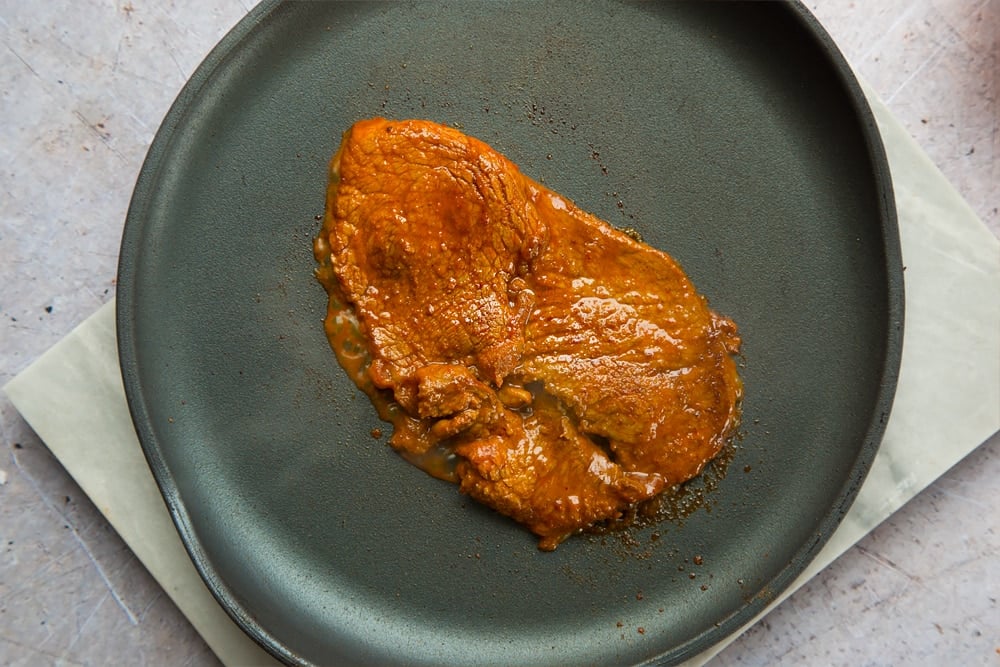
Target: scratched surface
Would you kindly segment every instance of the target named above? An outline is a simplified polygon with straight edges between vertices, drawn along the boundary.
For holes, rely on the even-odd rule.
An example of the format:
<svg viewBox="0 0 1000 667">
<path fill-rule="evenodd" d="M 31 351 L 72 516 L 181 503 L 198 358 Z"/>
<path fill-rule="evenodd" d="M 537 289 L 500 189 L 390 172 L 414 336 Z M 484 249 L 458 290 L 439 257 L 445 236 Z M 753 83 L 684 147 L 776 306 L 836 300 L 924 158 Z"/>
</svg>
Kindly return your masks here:
<svg viewBox="0 0 1000 667">
<path fill-rule="evenodd" d="M 154 131 L 177 91 L 204 55 L 252 3 L 233 0 L 48 0 L 44 2 L 0 0 L 0 111 L 0 386 L 113 296 L 118 243 L 132 185 Z M 809 583 L 715 660 L 718 665 L 882 664 L 1000 664 L 1000 632 L 1000 501 L 1000 440 L 996 436 Z M 209 650 L 8 402 L 0 398 L 0 665 L 212 665 L 216 662 Z M 849 58 L 992 230 L 1000 236 L 999 62 L 1000 0 L 887 0 L 876 3 L 831 0 L 808 3 Z"/>
</svg>

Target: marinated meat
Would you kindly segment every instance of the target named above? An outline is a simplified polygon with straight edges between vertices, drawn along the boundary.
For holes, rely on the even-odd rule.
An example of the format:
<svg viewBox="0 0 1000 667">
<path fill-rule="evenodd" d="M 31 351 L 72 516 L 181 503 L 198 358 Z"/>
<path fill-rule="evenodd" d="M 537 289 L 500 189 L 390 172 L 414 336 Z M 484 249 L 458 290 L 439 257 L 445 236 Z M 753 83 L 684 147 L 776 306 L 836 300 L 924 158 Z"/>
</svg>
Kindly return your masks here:
<svg viewBox="0 0 1000 667">
<path fill-rule="evenodd" d="M 523 417 L 506 410 L 503 421 L 477 437 L 465 438 L 454 447 L 459 460 L 456 469 L 462 491 L 481 502 L 515 519 L 540 536 L 539 548 L 552 550 L 569 534 L 601 521 L 618 519 L 626 506 L 656 495 L 664 486 L 660 476 L 627 471 L 612 461 L 606 452 L 583 434 L 551 394 L 539 393 L 533 403 L 532 414 Z"/>
<path fill-rule="evenodd" d="M 741 386 L 731 354 L 738 353 L 740 342 L 734 322 L 712 312 L 681 269 L 669 256 L 637 241 L 555 195 L 537 197 L 537 206 L 549 229 L 548 245 L 534 264 L 530 283 L 538 304 L 526 327 L 525 351 L 518 371 L 526 381 L 539 381 L 569 409 L 584 432 L 606 438 L 615 460 L 625 468 L 662 476 L 667 485 L 680 483 L 696 475 L 719 451 L 736 426 Z"/>
<path fill-rule="evenodd" d="M 330 297 L 326 328 L 337 358 L 395 428 L 390 443 L 410 460 L 434 475 L 457 482 L 463 492 L 524 524 L 541 538 L 539 547 L 550 550 L 570 534 L 619 517 L 630 507 L 698 474 L 736 429 L 742 388 L 732 357 L 741 345 L 734 322 L 713 313 L 677 264 L 667 255 L 631 238 L 520 173 L 515 165 L 481 141 L 432 122 L 371 119 L 352 126 L 332 161 L 325 222 L 314 246 L 319 276 Z"/>
<path fill-rule="evenodd" d="M 414 374 L 429 363 L 454 363 L 476 368 L 478 376 L 498 386 L 520 361 L 526 323 L 534 301 L 522 278 L 543 246 L 543 227 L 530 201 L 530 183 L 512 176 L 517 169 L 502 156 L 477 141 L 428 123 L 395 123 L 379 120 L 357 124 L 347 135 L 331 167 L 335 185 L 327 214 L 334 220 L 329 239 L 331 260 L 346 298 L 352 304 L 371 342 L 372 362 L 370 373 L 377 387 L 392 388 L 400 404 L 409 411 L 415 410 Z"/>
</svg>

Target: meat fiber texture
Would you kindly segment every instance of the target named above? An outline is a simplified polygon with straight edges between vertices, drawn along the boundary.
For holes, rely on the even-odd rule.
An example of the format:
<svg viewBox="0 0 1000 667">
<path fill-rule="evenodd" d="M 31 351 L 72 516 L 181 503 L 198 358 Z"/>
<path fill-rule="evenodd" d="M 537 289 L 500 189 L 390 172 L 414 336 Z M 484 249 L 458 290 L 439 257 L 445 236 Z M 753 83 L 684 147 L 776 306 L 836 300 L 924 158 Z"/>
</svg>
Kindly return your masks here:
<svg viewBox="0 0 1000 667">
<path fill-rule="evenodd" d="M 422 120 L 393 121 L 379 118 L 357 122 L 346 134 L 331 164 L 325 222 L 314 246 L 321 280 L 331 296 L 326 328 L 338 358 L 395 428 L 390 444 L 431 473 L 457 482 L 465 493 L 525 525 L 540 538 L 539 548 L 553 549 L 569 535 L 621 517 L 631 507 L 693 477 L 720 451 L 737 427 L 742 387 L 733 358 L 741 344 L 734 322 L 713 312 L 675 261 L 666 254 L 636 240 L 522 174 L 511 161 L 482 142 L 446 126 Z M 344 344 L 343 327 L 352 327 L 358 341 Z M 455 463 L 446 470 L 432 462 L 443 455 Z M 363 350 L 361 365 L 351 365 L 357 347 Z"/>
</svg>

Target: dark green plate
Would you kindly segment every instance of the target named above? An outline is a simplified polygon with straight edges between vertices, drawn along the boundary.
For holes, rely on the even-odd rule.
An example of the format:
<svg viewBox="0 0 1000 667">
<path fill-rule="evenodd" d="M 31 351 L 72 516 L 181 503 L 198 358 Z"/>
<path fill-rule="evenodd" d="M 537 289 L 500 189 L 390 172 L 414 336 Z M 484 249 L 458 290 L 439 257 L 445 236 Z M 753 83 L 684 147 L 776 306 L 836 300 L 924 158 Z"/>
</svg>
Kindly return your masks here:
<svg viewBox="0 0 1000 667">
<path fill-rule="evenodd" d="M 781 3 L 484 3 L 420 4 L 265 2 L 240 23 L 203 62 L 166 117 L 140 174 L 123 239 L 118 296 L 119 347 L 127 396 L 141 443 L 191 557 L 220 603 L 251 636 L 285 661 L 317 664 L 496 665 L 672 662 L 706 648 L 746 622 L 803 569 L 846 513 L 876 451 L 890 407 L 900 355 L 903 287 L 890 180 L 876 128 L 855 79 L 829 39 L 801 5 Z M 648 242 L 676 256 L 717 310 L 734 318 L 744 335 L 745 419 L 734 461 L 707 505 L 684 520 L 617 536 L 573 538 L 553 553 L 538 552 L 532 535 L 405 463 L 370 432 L 382 424 L 336 363 L 322 332 L 325 293 L 312 277 L 311 241 L 323 209 L 327 162 L 352 121 L 376 115 L 426 118 L 457 126 L 504 152 L 527 173 L 613 223 L 637 229 Z"/>
</svg>

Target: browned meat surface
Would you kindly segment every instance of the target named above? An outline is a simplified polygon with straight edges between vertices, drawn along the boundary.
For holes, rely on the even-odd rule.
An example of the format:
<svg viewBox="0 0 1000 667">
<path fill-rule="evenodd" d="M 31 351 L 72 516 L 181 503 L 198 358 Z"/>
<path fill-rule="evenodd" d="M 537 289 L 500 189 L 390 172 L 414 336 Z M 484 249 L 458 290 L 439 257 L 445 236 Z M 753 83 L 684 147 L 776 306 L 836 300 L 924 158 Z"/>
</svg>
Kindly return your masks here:
<svg viewBox="0 0 1000 667">
<path fill-rule="evenodd" d="M 324 228 L 315 242 L 319 278 L 331 295 L 326 330 L 340 362 L 395 428 L 390 442 L 412 461 L 435 475 L 458 482 L 462 491 L 524 524 L 541 537 L 540 548 L 554 548 L 565 536 L 618 516 L 627 508 L 699 473 L 736 429 L 741 386 L 731 355 L 740 347 L 734 323 L 713 313 L 675 262 L 665 254 L 630 238 L 521 174 L 511 162 L 480 141 L 431 122 L 372 119 L 352 126 L 333 160 Z"/>
<path fill-rule="evenodd" d="M 522 417 L 507 409 L 503 421 L 478 437 L 468 438 L 456 445 L 455 451 L 459 456 L 457 471 L 462 491 L 522 523 L 542 538 L 538 546 L 544 549 L 552 549 L 569 534 L 600 521 L 619 518 L 624 507 L 654 495 L 662 489 L 662 480 L 655 475 L 626 471 L 610 459 L 606 452 L 581 433 L 553 397 L 540 393 L 533 403 L 532 414 Z"/>
<path fill-rule="evenodd" d="M 357 124 L 345 140 L 332 168 L 339 180 L 329 213 L 336 222 L 329 236 L 331 259 L 345 296 L 353 305 L 371 342 L 372 362 L 370 373 L 377 386 L 394 389 L 397 399 L 408 411 L 413 409 L 414 374 L 429 363 L 450 362 L 476 368 L 478 376 L 497 385 L 516 367 L 522 352 L 525 325 L 534 300 L 519 277 L 542 248 L 542 225 L 530 203 L 528 182 L 508 176 L 517 169 L 500 155 L 455 131 L 443 133 L 432 124 L 394 124 L 383 120 Z"/>
<path fill-rule="evenodd" d="M 539 196 L 538 207 L 550 233 L 547 249 L 534 264 L 531 285 L 538 305 L 527 324 L 525 351 L 520 372 L 527 381 L 539 381 L 575 415 L 582 431 L 607 438 L 616 461 L 627 469 L 662 475 L 669 486 L 692 478 L 718 451 L 735 428 L 741 387 L 731 354 L 738 352 L 739 340 L 734 323 L 713 313 L 680 268 L 668 255 L 638 242 L 555 195 Z"/>
</svg>

